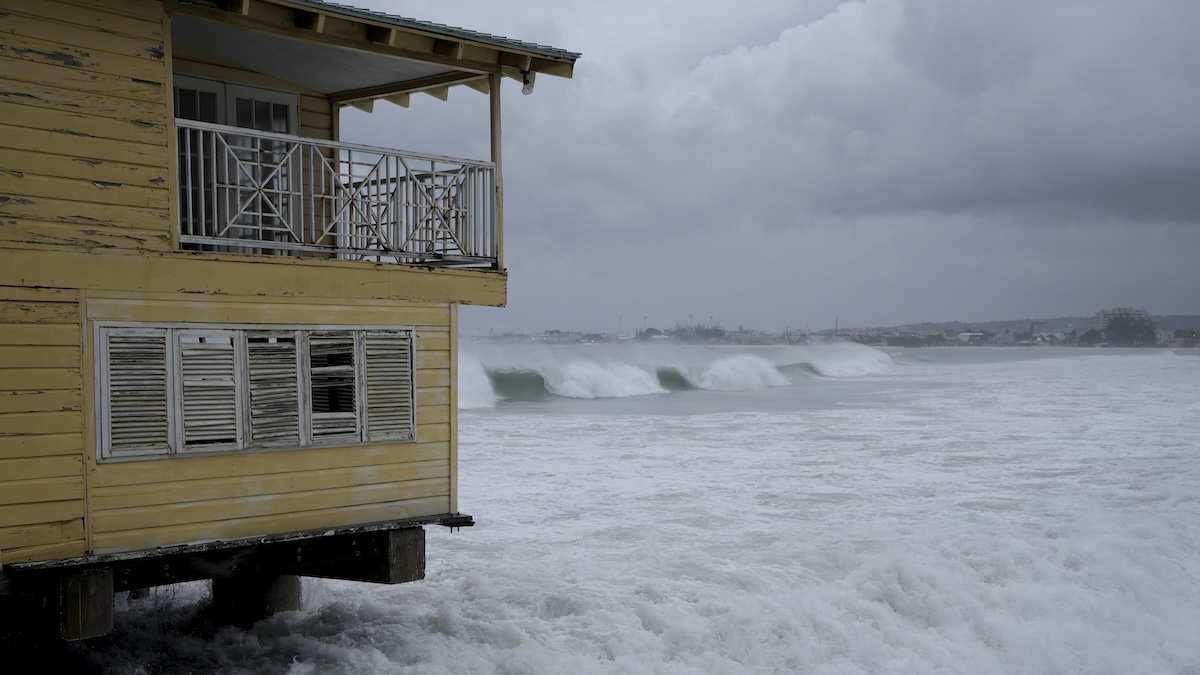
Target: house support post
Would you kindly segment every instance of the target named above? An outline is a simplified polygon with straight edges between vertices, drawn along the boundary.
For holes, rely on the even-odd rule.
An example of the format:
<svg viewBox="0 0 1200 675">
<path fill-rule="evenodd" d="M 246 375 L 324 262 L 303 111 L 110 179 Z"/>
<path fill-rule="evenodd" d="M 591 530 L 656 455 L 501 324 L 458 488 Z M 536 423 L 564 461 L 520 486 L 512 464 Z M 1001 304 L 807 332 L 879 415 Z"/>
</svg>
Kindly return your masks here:
<svg viewBox="0 0 1200 675">
<path fill-rule="evenodd" d="M 382 579 L 383 583 L 395 584 L 419 580 L 425 577 L 426 553 L 425 532 L 423 528 L 410 528 L 387 532 L 388 554 L 386 565 L 386 578 Z"/>
<path fill-rule="evenodd" d="M 220 623 L 225 623 L 245 628 L 270 616 L 283 611 L 300 610 L 302 594 L 299 576 L 247 573 L 212 579 L 212 602 L 214 618 Z"/>
<path fill-rule="evenodd" d="M 112 569 L 88 569 L 76 574 L 65 574 L 58 579 L 58 603 L 61 636 L 66 640 L 75 640 L 105 635 L 113 631 L 114 594 Z"/>
</svg>

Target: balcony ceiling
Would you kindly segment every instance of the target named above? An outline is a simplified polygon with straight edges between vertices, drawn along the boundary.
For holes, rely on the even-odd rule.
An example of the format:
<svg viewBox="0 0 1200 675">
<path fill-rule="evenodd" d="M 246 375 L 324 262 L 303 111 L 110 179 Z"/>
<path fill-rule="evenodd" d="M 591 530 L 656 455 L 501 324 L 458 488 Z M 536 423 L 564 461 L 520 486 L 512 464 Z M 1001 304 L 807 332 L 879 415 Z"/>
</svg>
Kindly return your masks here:
<svg viewBox="0 0 1200 675">
<path fill-rule="evenodd" d="M 327 95 L 394 85 L 397 91 L 404 91 L 403 83 L 457 72 L 454 68 L 434 63 L 271 34 L 246 31 L 233 26 L 177 15 L 171 24 L 173 44 L 189 48 L 254 71 L 266 74 Z"/>
</svg>

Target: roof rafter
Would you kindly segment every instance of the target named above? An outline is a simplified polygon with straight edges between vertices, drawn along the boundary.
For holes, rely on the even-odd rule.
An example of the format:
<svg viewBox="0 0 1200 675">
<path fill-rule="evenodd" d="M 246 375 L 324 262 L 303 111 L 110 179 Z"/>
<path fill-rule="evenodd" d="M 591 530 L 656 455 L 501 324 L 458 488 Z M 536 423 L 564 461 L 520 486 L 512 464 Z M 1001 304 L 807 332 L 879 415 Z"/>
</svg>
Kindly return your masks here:
<svg viewBox="0 0 1200 675">
<path fill-rule="evenodd" d="M 475 90 L 486 91 L 487 74 L 453 72 L 356 90 L 349 90 L 332 94 L 329 99 L 335 104 L 351 104 L 358 101 L 379 98 L 385 98 L 419 92 L 429 93 L 442 100 L 447 100 L 441 93 L 451 86 L 459 84 L 471 84 Z M 484 82 L 486 87 L 482 90 L 475 86 L 475 82 Z"/>
<path fill-rule="evenodd" d="M 354 39 L 332 34 L 327 30 L 321 33 L 309 32 L 307 39 L 327 44 L 442 65 L 448 68 L 482 74 L 497 72 L 499 68 L 500 52 L 489 46 L 490 59 L 485 61 L 441 55 L 435 52 L 436 40 L 425 40 L 429 47 L 415 46 L 412 41 L 400 47 L 399 30 L 386 29 L 389 44 L 374 40 L 383 34 L 378 31 L 369 32 L 365 24 L 362 28 L 362 39 Z M 296 28 L 256 20 L 253 13 L 226 11 L 218 7 L 183 3 L 176 0 L 164 0 L 176 13 L 228 24 L 246 30 L 269 33 L 284 37 L 297 38 Z M 266 0 L 240 0 L 239 9 L 243 9 L 253 3 L 262 3 Z M 322 23 L 323 28 L 329 26 L 327 21 Z M 307 19 L 313 23 L 317 19 Z"/>
</svg>

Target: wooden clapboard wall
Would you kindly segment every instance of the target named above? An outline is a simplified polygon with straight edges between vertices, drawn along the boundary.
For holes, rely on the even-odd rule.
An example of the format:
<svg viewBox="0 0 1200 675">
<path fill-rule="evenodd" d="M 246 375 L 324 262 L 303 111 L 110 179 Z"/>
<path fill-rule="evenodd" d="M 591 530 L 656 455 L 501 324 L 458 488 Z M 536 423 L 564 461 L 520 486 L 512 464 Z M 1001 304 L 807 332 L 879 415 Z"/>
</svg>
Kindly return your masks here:
<svg viewBox="0 0 1200 675">
<path fill-rule="evenodd" d="M 0 559 L 4 564 L 78 556 L 85 552 L 84 521 L 84 426 L 82 404 L 80 311 L 79 292 L 0 287 Z"/>
<path fill-rule="evenodd" d="M 173 246 L 170 101 L 172 60 L 163 3 L 158 0 L 0 0 L 0 564 L 352 525 L 456 511 L 455 399 L 456 301 L 498 305 L 504 302 L 503 274 L 358 264 L 353 262 L 180 253 Z M 416 442 L 112 461 L 97 461 L 94 325 L 99 321 L 413 327 L 416 332 Z M 180 72 L 286 89 L 285 84 L 187 52 L 178 55 Z M 328 100 L 301 90 L 301 134 L 323 138 L 335 137 Z"/>
<path fill-rule="evenodd" d="M 171 71 L 300 93 L 300 136 L 334 139 L 333 118 L 327 97 L 182 48 L 170 60 L 162 3 L 157 0 L 126 0 L 116 3 L 116 12 L 98 7 L 93 3 L 65 0 L 30 2 L 3 1 L 0 16 L 0 67 L 7 79 L 0 94 L 0 117 L 10 129 L 0 150 L 1 242 L 11 246 L 171 250 L 173 229 L 169 214 L 169 104 Z"/>
<path fill-rule="evenodd" d="M 0 94 L 0 117 L 5 127 L 0 148 L 0 245 L 23 248 L 124 249 L 170 250 L 172 241 L 168 152 L 170 75 L 166 59 L 163 6 L 156 0 L 118 0 L 101 7 L 93 2 L 0 0 L 0 73 L 4 73 Z"/>
<path fill-rule="evenodd" d="M 236 324 L 394 325 L 415 327 L 417 442 L 411 442 L 165 457 L 132 461 L 95 461 L 94 436 L 89 439 L 89 529 L 94 553 L 138 550 L 160 546 L 334 527 L 448 513 L 455 510 L 452 396 L 454 313 L 452 306 L 340 302 L 315 303 L 253 298 L 190 298 L 163 296 L 132 298 L 122 294 L 92 293 L 87 302 L 87 322 L 107 321 L 223 323 Z M 90 353 L 87 380 L 92 382 Z"/>
</svg>

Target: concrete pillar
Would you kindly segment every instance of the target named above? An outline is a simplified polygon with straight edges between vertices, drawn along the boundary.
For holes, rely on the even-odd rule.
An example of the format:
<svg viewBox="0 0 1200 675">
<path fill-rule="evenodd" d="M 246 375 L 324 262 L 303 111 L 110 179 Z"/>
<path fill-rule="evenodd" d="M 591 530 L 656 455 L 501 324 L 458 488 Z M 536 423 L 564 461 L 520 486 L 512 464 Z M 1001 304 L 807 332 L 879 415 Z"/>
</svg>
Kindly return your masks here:
<svg viewBox="0 0 1200 675">
<path fill-rule="evenodd" d="M 260 620 L 282 611 L 299 610 L 302 603 L 300 577 L 291 575 L 249 574 L 240 574 L 229 577 L 212 579 L 213 616 L 216 621 L 242 627 L 248 627 Z"/>
</svg>

